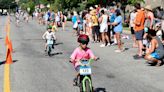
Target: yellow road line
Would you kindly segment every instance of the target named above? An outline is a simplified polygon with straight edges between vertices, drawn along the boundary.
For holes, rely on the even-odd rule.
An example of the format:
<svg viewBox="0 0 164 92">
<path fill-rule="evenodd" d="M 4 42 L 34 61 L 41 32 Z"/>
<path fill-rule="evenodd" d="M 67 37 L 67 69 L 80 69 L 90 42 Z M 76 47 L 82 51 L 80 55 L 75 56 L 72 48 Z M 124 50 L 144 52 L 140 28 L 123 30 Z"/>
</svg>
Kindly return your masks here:
<svg viewBox="0 0 164 92">
<path fill-rule="evenodd" d="M 4 79 L 3 92 L 10 92 L 10 64 L 5 64 L 4 67 Z M 5 30 L 9 32 L 7 33 L 9 37 L 10 31 L 9 33 L 10 27 L 9 20 L 9 16 L 7 19 L 8 19 L 7 22 L 6 26 L 8 26 L 9 28 L 8 30 Z"/>
<path fill-rule="evenodd" d="M 9 64 L 5 64 L 4 71 L 4 85 L 3 92 L 10 92 L 10 65 Z"/>
</svg>

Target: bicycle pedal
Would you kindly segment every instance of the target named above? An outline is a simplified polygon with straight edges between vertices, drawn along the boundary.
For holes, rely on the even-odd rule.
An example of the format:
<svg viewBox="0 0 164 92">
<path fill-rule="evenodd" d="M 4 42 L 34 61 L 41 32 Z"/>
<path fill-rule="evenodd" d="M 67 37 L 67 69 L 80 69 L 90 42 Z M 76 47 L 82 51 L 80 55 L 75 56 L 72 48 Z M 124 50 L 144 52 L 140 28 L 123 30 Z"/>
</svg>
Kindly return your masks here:
<svg viewBox="0 0 164 92">
<path fill-rule="evenodd" d="M 82 85 L 78 84 L 76 85 L 79 87 Z"/>
<path fill-rule="evenodd" d="M 79 86 L 77 84 L 73 84 L 73 86 Z"/>
</svg>

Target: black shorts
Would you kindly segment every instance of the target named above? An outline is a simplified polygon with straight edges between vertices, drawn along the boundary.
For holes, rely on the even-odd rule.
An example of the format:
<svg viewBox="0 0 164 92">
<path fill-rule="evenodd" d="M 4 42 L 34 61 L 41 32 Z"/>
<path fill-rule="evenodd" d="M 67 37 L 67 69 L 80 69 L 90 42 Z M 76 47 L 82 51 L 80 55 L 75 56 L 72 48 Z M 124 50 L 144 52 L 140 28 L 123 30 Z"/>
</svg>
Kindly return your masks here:
<svg viewBox="0 0 164 92">
<path fill-rule="evenodd" d="M 135 34 L 134 29 L 135 28 L 131 27 L 131 34 Z"/>
<path fill-rule="evenodd" d="M 114 28 L 114 26 L 111 27 L 112 33 L 114 35 L 115 35 Z"/>
<path fill-rule="evenodd" d="M 93 26 L 92 34 L 93 34 L 94 36 L 95 32 L 98 37 L 100 33 L 99 30 L 99 26 Z"/>
</svg>

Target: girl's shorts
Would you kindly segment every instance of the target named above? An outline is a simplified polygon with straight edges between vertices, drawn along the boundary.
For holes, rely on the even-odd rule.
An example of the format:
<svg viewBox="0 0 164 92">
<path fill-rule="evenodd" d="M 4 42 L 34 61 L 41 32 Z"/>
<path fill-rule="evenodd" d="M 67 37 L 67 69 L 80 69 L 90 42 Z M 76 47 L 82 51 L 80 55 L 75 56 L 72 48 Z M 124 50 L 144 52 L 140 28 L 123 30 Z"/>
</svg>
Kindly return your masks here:
<svg viewBox="0 0 164 92">
<path fill-rule="evenodd" d="M 156 59 L 160 59 L 160 56 L 155 52 L 154 52 L 150 54 L 151 57 Z"/>
</svg>

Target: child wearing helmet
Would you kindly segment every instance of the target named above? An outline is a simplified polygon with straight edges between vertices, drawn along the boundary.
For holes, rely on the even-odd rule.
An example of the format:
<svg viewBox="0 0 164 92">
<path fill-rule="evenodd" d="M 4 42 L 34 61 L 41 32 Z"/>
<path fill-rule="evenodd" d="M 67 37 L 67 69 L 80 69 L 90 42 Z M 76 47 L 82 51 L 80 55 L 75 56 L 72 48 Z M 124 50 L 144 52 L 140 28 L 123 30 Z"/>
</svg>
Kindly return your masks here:
<svg viewBox="0 0 164 92">
<path fill-rule="evenodd" d="M 47 31 L 43 34 L 42 38 L 45 39 L 46 39 L 45 50 L 46 53 L 47 49 L 47 44 L 48 46 L 47 41 L 48 39 L 52 39 L 56 40 L 56 37 L 54 32 L 52 32 L 52 26 L 48 26 L 47 29 Z"/>
<path fill-rule="evenodd" d="M 82 59 L 88 59 L 86 60 L 92 59 L 97 60 L 97 58 L 93 53 L 89 47 L 87 47 L 87 46 L 89 42 L 89 37 L 87 35 L 83 34 L 82 34 L 78 37 L 77 42 L 79 42 L 79 46 L 75 49 L 70 57 L 70 62 L 73 63 L 75 70 L 79 73 L 75 76 L 77 77 L 74 79 L 75 84 L 77 79 L 77 78 L 79 75 L 80 61 Z"/>
</svg>

